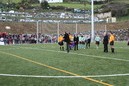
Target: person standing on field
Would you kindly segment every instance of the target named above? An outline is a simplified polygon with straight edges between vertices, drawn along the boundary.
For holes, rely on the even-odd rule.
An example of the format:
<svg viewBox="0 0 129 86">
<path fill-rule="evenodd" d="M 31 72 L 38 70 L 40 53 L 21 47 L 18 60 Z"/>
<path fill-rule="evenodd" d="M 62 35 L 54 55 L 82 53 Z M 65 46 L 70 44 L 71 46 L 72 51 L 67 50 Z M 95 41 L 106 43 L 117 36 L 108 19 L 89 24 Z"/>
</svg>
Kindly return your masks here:
<svg viewBox="0 0 129 86">
<path fill-rule="evenodd" d="M 129 46 L 129 39 L 128 37 L 127 45 Z"/>
<path fill-rule="evenodd" d="M 75 34 L 74 37 L 74 41 L 75 47 L 74 45 L 74 50 L 78 50 L 78 48 L 79 38 L 77 34 Z"/>
<path fill-rule="evenodd" d="M 91 39 L 91 35 L 90 34 L 86 36 L 88 37 L 85 39 L 87 39 L 86 44 L 86 48 L 90 48 Z"/>
<path fill-rule="evenodd" d="M 64 39 L 62 35 L 63 34 L 61 34 L 58 39 L 58 43 L 60 46 L 60 50 L 64 51 L 64 42 L 63 44 Z"/>
<path fill-rule="evenodd" d="M 114 45 L 115 37 L 111 31 L 110 31 L 109 35 L 110 33 L 109 42 L 112 54 L 113 52 L 114 54 Z"/>
<path fill-rule="evenodd" d="M 109 41 L 108 36 L 106 32 L 104 32 L 103 44 L 104 46 L 104 52 L 107 53 L 108 51 L 108 39 Z"/>
<path fill-rule="evenodd" d="M 64 35 L 64 40 L 66 43 L 66 48 L 68 54 L 70 50 L 69 43 L 70 45 L 70 40 L 69 35 L 66 31 Z"/>
<path fill-rule="evenodd" d="M 98 34 L 97 34 L 95 38 L 95 43 L 96 41 L 95 45 L 96 43 L 96 47 L 98 50 L 100 42 L 101 39 Z"/>
</svg>

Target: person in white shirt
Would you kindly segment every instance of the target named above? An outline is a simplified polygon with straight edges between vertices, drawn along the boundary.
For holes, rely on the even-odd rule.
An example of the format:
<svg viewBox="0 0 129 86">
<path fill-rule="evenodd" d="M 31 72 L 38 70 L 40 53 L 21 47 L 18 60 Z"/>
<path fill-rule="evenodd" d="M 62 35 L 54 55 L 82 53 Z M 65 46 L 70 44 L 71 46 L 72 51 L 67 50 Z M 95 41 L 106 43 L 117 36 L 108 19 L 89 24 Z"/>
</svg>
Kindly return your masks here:
<svg viewBox="0 0 129 86">
<path fill-rule="evenodd" d="M 4 40 L 3 36 L 2 38 L 1 36 L 0 41 L 3 42 Z"/>
<path fill-rule="evenodd" d="M 0 37 L 0 45 L 4 45 L 4 38 L 2 37 Z"/>
<path fill-rule="evenodd" d="M 99 46 L 101 39 L 99 35 L 97 34 L 95 38 L 95 42 L 97 50 L 99 47 Z"/>
<path fill-rule="evenodd" d="M 80 36 L 79 37 L 80 48 L 86 48 L 84 47 L 85 43 L 85 37 L 82 35 Z"/>
</svg>

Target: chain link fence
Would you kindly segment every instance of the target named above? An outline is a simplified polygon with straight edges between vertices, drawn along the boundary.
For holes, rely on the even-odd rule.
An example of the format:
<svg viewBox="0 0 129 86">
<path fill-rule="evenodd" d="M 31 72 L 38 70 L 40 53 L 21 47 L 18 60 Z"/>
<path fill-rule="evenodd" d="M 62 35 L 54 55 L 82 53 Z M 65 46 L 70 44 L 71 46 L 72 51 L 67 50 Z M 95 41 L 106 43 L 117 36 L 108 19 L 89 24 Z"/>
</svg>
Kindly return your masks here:
<svg viewBox="0 0 129 86">
<path fill-rule="evenodd" d="M 49 43 L 47 42 L 53 43 L 57 42 L 57 37 L 58 39 L 59 34 L 64 34 L 64 32 L 68 32 L 72 34 L 78 33 L 85 34 L 91 34 L 91 24 L 89 23 L 58 23 L 47 23 L 39 21 L 38 23 L 36 22 L 0 22 L 0 35 L 2 38 L 2 33 L 5 33 L 10 36 L 7 38 L 12 38 L 12 40 L 15 40 L 15 44 L 18 43 L 37 43 L 35 42 L 42 43 Z M 94 26 L 95 27 L 94 30 L 95 34 L 99 34 L 102 38 L 103 36 L 104 31 L 112 31 L 114 34 L 116 38 L 116 41 L 127 41 L 129 38 L 129 22 L 111 23 L 104 23 L 100 22 L 102 23 L 95 23 Z M 10 27 L 11 28 L 6 28 L 6 27 Z M 31 41 L 32 40 L 34 41 Z"/>
</svg>

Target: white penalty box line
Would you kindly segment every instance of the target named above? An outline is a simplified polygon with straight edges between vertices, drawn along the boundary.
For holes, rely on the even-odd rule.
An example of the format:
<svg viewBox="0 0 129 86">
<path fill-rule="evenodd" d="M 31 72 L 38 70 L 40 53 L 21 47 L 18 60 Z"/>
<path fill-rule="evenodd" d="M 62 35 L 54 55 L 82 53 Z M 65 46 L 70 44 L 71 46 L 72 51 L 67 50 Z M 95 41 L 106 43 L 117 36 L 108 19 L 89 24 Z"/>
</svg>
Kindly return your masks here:
<svg viewBox="0 0 129 86">
<path fill-rule="evenodd" d="M 94 78 L 109 77 L 116 77 L 120 76 L 118 77 L 123 76 L 129 76 L 129 73 L 125 73 L 127 74 L 118 74 L 104 75 L 95 75 L 81 76 L 47 76 L 33 75 L 25 75 L 11 74 L 0 74 L 0 76 L 9 77 L 19 77 L 32 78 L 87 78 L 85 77 Z"/>
</svg>

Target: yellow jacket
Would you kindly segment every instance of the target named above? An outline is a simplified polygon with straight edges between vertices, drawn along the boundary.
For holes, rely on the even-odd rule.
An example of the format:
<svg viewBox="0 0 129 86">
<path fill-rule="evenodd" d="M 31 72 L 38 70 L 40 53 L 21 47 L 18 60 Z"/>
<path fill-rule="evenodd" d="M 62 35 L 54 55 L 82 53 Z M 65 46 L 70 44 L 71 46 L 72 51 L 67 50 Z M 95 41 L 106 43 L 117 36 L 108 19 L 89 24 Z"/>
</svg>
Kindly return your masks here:
<svg viewBox="0 0 129 86">
<path fill-rule="evenodd" d="M 73 41 L 73 36 L 71 35 L 69 35 L 70 41 Z"/>
<path fill-rule="evenodd" d="M 63 36 L 59 36 L 58 41 L 58 42 L 62 42 L 64 40 Z"/>
<path fill-rule="evenodd" d="M 109 38 L 109 44 L 111 41 L 115 41 L 115 39 L 114 35 L 111 34 Z"/>
</svg>

